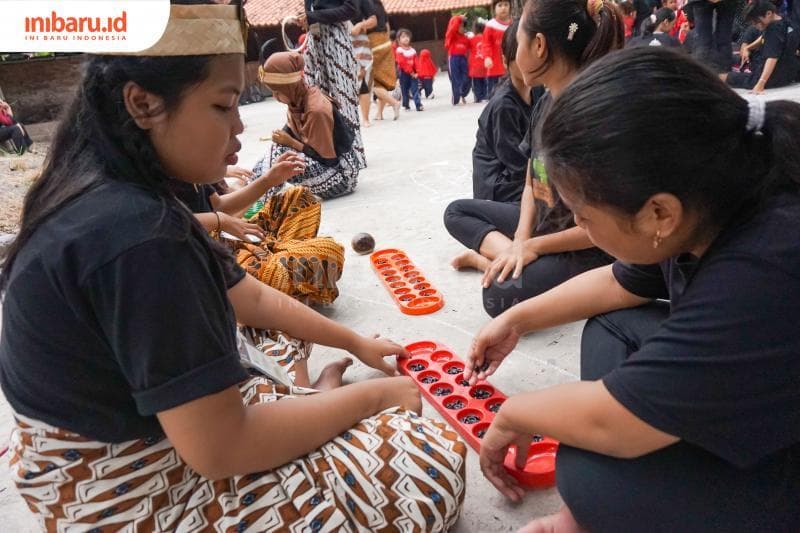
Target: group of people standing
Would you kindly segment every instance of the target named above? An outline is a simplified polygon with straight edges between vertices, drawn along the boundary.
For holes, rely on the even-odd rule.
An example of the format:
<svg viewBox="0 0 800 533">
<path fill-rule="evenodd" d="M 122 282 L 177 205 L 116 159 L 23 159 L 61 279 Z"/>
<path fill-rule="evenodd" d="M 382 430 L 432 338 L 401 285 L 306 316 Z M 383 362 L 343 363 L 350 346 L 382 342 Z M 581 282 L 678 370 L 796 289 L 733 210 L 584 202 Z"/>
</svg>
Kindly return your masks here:
<svg viewBox="0 0 800 533">
<path fill-rule="evenodd" d="M 90 56 L 79 91 L 57 133 L 44 169 L 26 197 L 20 231 L 3 260 L 0 283 L 3 300 L 0 383 L 15 415 L 10 454 L 12 481 L 47 531 L 449 531 L 458 520 L 465 494 L 465 442 L 446 424 L 421 416 L 420 391 L 385 358 L 408 353 L 394 341 L 360 335 L 304 305 L 334 301 L 337 292 L 321 290 L 341 275 L 341 248 L 317 235 L 320 200 L 301 186 L 274 196 L 245 222 L 240 213 L 268 189 L 304 174 L 313 160 L 322 166 L 361 161 L 353 121 L 358 118 L 328 94 L 358 89 L 356 71 L 336 65 L 316 77 L 323 42 L 343 44 L 352 26 L 306 13 L 312 40 L 305 56 L 285 51 L 266 58 L 260 77 L 289 108 L 286 128 L 272 133 L 278 144 L 289 147 L 238 191 L 223 190 L 220 180 L 236 164 L 243 127 L 237 105 L 245 80 L 241 9 L 211 1 L 173 0 L 168 30 L 152 48 L 129 55 Z M 797 330 L 800 254 L 796 228 L 800 215 L 800 104 L 743 98 L 701 64 L 660 46 L 624 48 L 623 15 L 612 0 L 527 0 L 521 17 L 503 34 L 502 53 L 509 72 L 482 113 L 473 157 L 475 198 L 452 203 L 445 213 L 446 228 L 469 249 L 453 265 L 482 270 L 484 306 L 492 318 L 473 339 L 462 377 L 472 385 L 496 373 L 524 334 L 587 318 L 580 352 L 580 381 L 519 393 L 505 400 L 481 440 L 480 467 L 486 479 L 512 502 L 522 499 L 525 491 L 503 467 L 511 449 L 525 450 L 539 434 L 559 440 L 556 480 L 565 507 L 526 526 L 524 532 L 637 531 L 797 531 L 800 526 L 800 341 Z M 348 358 L 329 364 L 313 382 L 307 368 L 312 343 L 342 349 L 388 377 L 342 385 Z M 263 245 L 221 243 L 221 231 L 239 228 Z M 353 1 L 319 0 L 333 11 Z"/>
</svg>

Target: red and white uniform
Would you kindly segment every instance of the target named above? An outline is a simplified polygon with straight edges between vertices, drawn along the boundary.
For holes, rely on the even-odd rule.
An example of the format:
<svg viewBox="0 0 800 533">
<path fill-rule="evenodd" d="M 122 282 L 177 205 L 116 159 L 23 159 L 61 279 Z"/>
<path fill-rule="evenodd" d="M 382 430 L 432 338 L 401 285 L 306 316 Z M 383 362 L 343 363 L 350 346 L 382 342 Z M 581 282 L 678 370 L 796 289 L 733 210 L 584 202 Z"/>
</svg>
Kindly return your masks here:
<svg viewBox="0 0 800 533">
<path fill-rule="evenodd" d="M 487 74 L 484 63 L 485 57 L 483 50 L 483 37 L 481 33 L 470 38 L 470 53 L 468 66 L 469 76 L 471 78 L 485 78 Z"/>
<path fill-rule="evenodd" d="M 506 24 L 498 21 L 495 17 L 486 24 L 483 34 L 483 52 L 485 56 L 492 59 L 492 68 L 487 71 L 487 77 L 496 77 L 505 75 L 506 71 L 503 63 L 502 48 L 503 37 L 510 24 Z"/>
<path fill-rule="evenodd" d="M 459 29 L 464 20 L 464 16 L 458 15 L 453 17 L 452 17 L 448 24 L 445 39 L 445 48 L 448 52 L 448 56 L 459 56 L 457 55 L 467 56 L 470 49 L 470 40 L 465 34 L 460 33 Z"/>
<path fill-rule="evenodd" d="M 398 47 L 395 53 L 396 61 L 401 71 L 407 74 L 414 74 L 417 70 L 417 51 L 412 47 L 408 47 L 398 46 Z"/>
</svg>

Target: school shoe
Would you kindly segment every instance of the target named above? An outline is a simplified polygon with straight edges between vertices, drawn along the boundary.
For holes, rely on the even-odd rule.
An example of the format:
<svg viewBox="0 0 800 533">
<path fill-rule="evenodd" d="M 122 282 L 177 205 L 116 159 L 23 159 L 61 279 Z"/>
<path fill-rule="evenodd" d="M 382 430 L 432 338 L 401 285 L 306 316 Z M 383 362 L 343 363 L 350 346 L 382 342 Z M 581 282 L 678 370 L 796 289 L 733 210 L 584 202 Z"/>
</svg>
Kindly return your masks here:
<svg viewBox="0 0 800 533">
<path fill-rule="evenodd" d="M 429 98 L 432 100 L 435 99 L 435 94 L 433 93 L 432 92 Z"/>
<path fill-rule="evenodd" d="M 419 106 L 417 109 L 418 112 L 424 111 L 425 110 L 424 106 Z"/>
</svg>

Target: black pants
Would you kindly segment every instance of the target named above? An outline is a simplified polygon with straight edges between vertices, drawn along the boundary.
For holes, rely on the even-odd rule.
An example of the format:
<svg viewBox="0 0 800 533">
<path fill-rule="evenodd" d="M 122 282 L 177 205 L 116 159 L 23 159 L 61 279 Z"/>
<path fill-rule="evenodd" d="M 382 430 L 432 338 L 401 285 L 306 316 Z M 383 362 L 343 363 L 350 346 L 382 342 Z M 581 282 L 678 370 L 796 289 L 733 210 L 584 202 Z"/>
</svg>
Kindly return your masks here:
<svg viewBox="0 0 800 533">
<path fill-rule="evenodd" d="M 420 91 L 421 95 L 424 91 L 425 98 L 429 98 L 433 93 L 433 78 L 419 78 L 420 87 Z"/>
<path fill-rule="evenodd" d="M 751 469 L 739 469 L 688 443 L 681 442 L 637 459 L 618 459 L 562 445 L 558 452 L 556 473 L 559 492 L 578 522 L 592 532 L 712 532 L 797 531 L 800 526 L 800 507 L 786 494 L 797 494 L 799 481 L 784 474 L 785 463 L 768 459 Z M 641 346 L 668 314 L 668 304 L 655 303 L 641 308 L 620 311 L 593 318 L 586 325 L 581 344 L 581 377 L 585 380 L 597 380 L 615 368 Z M 757 438 L 744 434 L 741 438 Z"/>
<path fill-rule="evenodd" d="M 13 144 L 12 149 L 19 154 L 23 154 L 33 143 L 27 132 L 16 123 L 11 126 L 6 126 L 0 125 L 0 144 L 9 141 Z"/>
<path fill-rule="evenodd" d="M 579 274 L 610 263 L 612 259 L 598 249 L 576 251 L 542 256 L 525 267 L 519 279 L 509 279 L 500 285 L 496 281 L 488 288 L 483 290 L 483 307 L 490 316 L 495 317 L 520 302 L 539 295 Z M 520 213 L 519 204 L 497 202 L 486 200 L 458 200 L 451 203 L 447 208 L 444 215 L 444 223 L 450 235 L 467 247 L 479 252 L 482 241 L 489 232 L 498 231 L 512 240 L 518 224 Z"/>
<path fill-rule="evenodd" d="M 732 65 L 732 42 L 733 28 L 736 11 L 736 2 L 732 0 L 722 0 L 717 3 L 712 3 L 706 0 L 699 0 L 692 4 L 695 22 L 696 39 L 693 44 L 692 53 L 699 60 L 716 69 L 720 72 L 728 72 Z"/>
</svg>

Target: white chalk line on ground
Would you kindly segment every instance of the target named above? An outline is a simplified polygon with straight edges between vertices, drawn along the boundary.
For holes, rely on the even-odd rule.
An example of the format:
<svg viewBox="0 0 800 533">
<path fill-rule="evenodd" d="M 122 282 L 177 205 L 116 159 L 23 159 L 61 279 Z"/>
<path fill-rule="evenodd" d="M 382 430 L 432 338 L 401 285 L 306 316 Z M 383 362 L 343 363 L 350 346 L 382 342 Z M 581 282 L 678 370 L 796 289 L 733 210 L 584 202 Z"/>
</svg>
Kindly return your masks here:
<svg viewBox="0 0 800 533">
<path fill-rule="evenodd" d="M 560 374 L 578 380 L 579 376 L 547 361 L 536 357 L 530 354 L 515 349 L 509 355 L 517 354 L 520 356 L 538 363 L 547 368 L 554 370 Z M 455 330 L 471 338 L 474 337 L 474 333 L 450 323 L 436 318 L 430 315 L 422 315 L 415 318 L 428 320 Z M 362 302 L 385 307 L 396 307 L 394 305 L 346 294 L 341 296 Z"/>
</svg>

